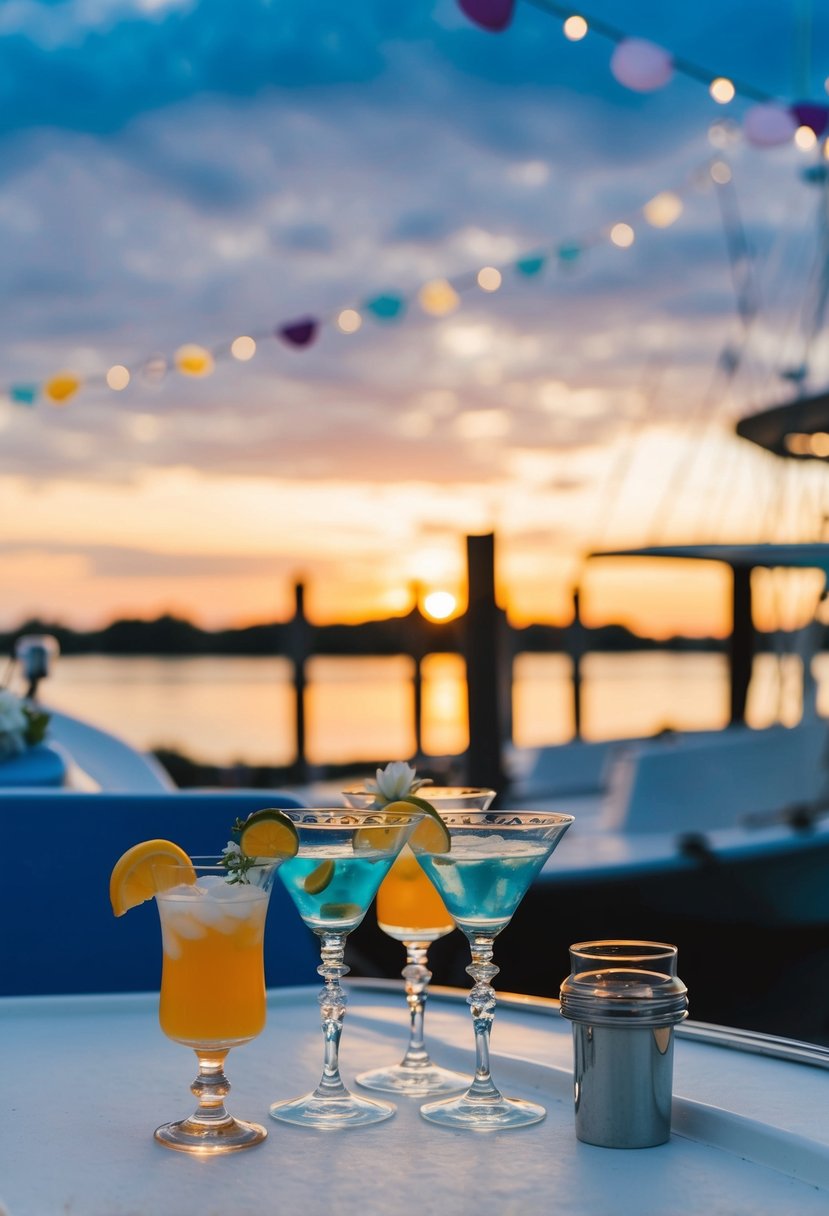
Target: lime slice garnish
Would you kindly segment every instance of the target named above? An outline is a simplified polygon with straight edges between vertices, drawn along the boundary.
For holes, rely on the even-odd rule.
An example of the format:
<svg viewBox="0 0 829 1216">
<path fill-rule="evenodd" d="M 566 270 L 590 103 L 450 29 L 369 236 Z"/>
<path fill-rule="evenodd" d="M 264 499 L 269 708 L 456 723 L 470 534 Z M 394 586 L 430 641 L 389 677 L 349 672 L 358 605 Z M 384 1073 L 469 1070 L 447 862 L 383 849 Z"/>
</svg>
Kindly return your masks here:
<svg viewBox="0 0 829 1216">
<path fill-rule="evenodd" d="M 326 903 L 320 908 L 319 915 L 320 919 L 331 920 L 353 920 L 360 916 L 362 912 L 361 908 L 358 904 L 352 903 Z"/>
<path fill-rule="evenodd" d="M 319 894 L 329 886 L 334 876 L 335 870 L 335 862 L 331 859 L 326 859 L 307 875 L 303 884 L 305 891 L 310 894 Z"/>
<path fill-rule="evenodd" d="M 275 808 L 265 808 L 251 814 L 245 822 L 240 834 L 240 846 L 243 853 L 249 857 L 276 858 L 285 859 L 296 855 L 299 845 L 297 829 L 289 818 L 281 811 Z"/>
<path fill-rule="evenodd" d="M 424 817 L 416 826 L 408 843 L 418 851 L 429 853 L 445 853 L 450 851 L 451 841 L 449 832 L 439 813 L 432 804 L 416 795 L 406 795 L 399 801 L 384 809 L 403 809 L 409 804 L 424 812 Z"/>
</svg>

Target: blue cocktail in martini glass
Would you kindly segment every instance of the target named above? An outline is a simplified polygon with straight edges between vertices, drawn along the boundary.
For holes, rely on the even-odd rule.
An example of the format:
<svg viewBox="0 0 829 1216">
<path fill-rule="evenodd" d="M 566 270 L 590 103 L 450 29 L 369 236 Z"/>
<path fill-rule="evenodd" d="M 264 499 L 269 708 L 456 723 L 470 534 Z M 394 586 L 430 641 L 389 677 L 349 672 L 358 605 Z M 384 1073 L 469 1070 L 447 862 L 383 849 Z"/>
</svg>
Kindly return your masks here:
<svg viewBox="0 0 829 1216">
<path fill-rule="evenodd" d="M 297 854 L 280 868 L 281 878 L 306 925 L 320 938 L 322 962 L 318 970 L 325 984 L 319 995 L 325 1047 L 323 1073 L 317 1089 L 301 1098 L 273 1103 L 269 1110 L 273 1119 L 308 1127 L 335 1129 L 375 1123 L 391 1117 L 396 1109 L 392 1104 L 356 1097 L 344 1086 L 339 1071 L 339 1046 L 347 1000 L 339 981 L 349 970 L 343 960 L 346 936 L 360 924 L 385 875 L 423 815 L 413 806 L 410 813 L 381 810 L 321 809 L 284 811 L 298 830 L 299 845 Z"/>
<path fill-rule="evenodd" d="M 449 832 L 450 848 L 445 853 L 425 852 L 413 838 L 412 850 L 439 891 L 450 914 L 471 944 L 472 961 L 467 970 L 475 982 L 467 999 L 473 1018 L 476 1047 L 476 1072 L 471 1087 L 459 1097 L 432 1102 L 420 1108 L 423 1118 L 445 1126 L 484 1130 L 518 1127 L 541 1121 L 547 1112 L 538 1104 L 502 1096 L 492 1081 L 489 1059 L 489 1038 L 495 1005 L 495 994 L 490 982 L 500 969 L 492 963 L 494 939 L 508 924 L 530 884 L 573 821 L 570 815 L 527 811 L 441 812 Z"/>
</svg>

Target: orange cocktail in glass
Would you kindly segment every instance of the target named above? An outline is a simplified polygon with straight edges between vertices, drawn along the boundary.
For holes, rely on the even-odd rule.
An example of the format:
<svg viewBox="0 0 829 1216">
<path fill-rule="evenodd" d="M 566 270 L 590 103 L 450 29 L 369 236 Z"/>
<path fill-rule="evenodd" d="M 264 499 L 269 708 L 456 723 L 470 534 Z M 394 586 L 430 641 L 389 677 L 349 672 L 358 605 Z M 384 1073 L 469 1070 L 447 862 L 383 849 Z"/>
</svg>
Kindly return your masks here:
<svg viewBox="0 0 829 1216">
<path fill-rule="evenodd" d="M 416 1095 L 447 1093 L 466 1086 L 468 1078 L 433 1063 L 425 1047 L 424 1034 L 425 1007 L 431 974 L 427 965 L 429 944 L 453 931 L 455 924 L 437 890 L 407 844 L 377 891 L 377 921 L 381 930 L 406 946 L 406 965 L 402 971 L 410 1020 L 410 1035 L 407 1049 L 400 1064 L 373 1069 L 356 1077 L 365 1088 Z M 440 821 L 440 812 L 447 808 L 483 809 L 490 806 L 496 791 L 477 787 L 423 786 L 417 783 L 413 804 L 424 807 Z M 379 789 L 349 788 L 342 793 L 350 806 L 363 807 L 384 804 L 384 795 Z M 414 770 L 405 765 L 392 765 L 409 771 L 414 777 Z M 403 792 L 402 799 L 413 797 Z"/>
<path fill-rule="evenodd" d="M 195 1050 L 199 1063 L 199 1075 L 191 1088 L 200 1103 L 191 1117 L 156 1128 L 155 1138 L 166 1147 L 203 1154 L 233 1151 L 259 1143 L 267 1136 L 263 1126 L 230 1117 L 223 1102 L 230 1088 L 223 1069 L 228 1051 L 255 1038 L 265 1027 L 266 1005 L 263 948 L 265 921 L 269 896 L 278 861 L 250 861 L 242 875 L 233 875 L 223 863 L 211 864 L 196 857 L 185 866 L 163 861 L 154 865 L 155 897 L 162 928 L 163 958 L 159 1013 L 160 1027 L 168 1037 Z"/>
<path fill-rule="evenodd" d="M 377 898 L 377 922 L 382 931 L 400 942 L 414 940 L 430 943 L 452 931 L 455 926 L 439 894 L 407 845 L 378 889 Z"/>
<path fill-rule="evenodd" d="M 162 1031 L 170 1038 L 193 1048 L 217 1043 L 226 1046 L 241 1044 L 260 1034 L 265 1024 L 265 986 L 263 964 L 263 939 L 269 892 L 251 884 L 228 885 L 224 876 L 202 877 L 195 890 L 207 892 L 201 896 L 189 894 L 194 888 L 180 887 L 156 895 L 162 927 L 163 963 L 159 1016 Z"/>
</svg>

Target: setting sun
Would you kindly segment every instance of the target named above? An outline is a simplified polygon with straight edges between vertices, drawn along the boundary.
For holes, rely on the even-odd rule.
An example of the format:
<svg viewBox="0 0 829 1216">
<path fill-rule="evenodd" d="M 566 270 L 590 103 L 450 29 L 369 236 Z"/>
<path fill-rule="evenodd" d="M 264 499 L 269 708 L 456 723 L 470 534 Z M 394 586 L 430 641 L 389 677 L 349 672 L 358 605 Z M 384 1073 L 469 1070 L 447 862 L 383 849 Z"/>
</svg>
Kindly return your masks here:
<svg viewBox="0 0 829 1216">
<path fill-rule="evenodd" d="M 456 597 L 447 591 L 434 591 L 424 596 L 422 607 L 426 616 L 435 621 L 440 621 L 448 619 L 456 609 L 457 605 Z"/>
</svg>

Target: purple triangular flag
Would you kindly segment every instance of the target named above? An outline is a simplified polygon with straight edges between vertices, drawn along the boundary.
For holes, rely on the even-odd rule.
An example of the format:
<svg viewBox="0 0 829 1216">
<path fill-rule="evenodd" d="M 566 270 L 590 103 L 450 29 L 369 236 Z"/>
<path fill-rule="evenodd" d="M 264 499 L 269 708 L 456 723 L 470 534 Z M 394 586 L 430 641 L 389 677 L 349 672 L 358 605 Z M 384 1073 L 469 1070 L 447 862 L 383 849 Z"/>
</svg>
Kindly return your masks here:
<svg viewBox="0 0 829 1216">
<path fill-rule="evenodd" d="M 792 105 L 789 109 L 799 125 L 811 128 L 817 137 L 821 137 L 829 124 L 829 108 L 825 105 L 818 103 L 805 102 Z"/>
<path fill-rule="evenodd" d="M 516 0 L 459 0 L 459 6 L 466 16 L 479 26 L 492 32 L 499 32 L 507 28 L 511 21 Z"/>
<path fill-rule="evenodd" d="M 306 317 L 280 326 L 275 334 L 291 346 L 303 347 L 311 344 L 317 335 L 319 323 L 314 317 Z"/>
</svg>

